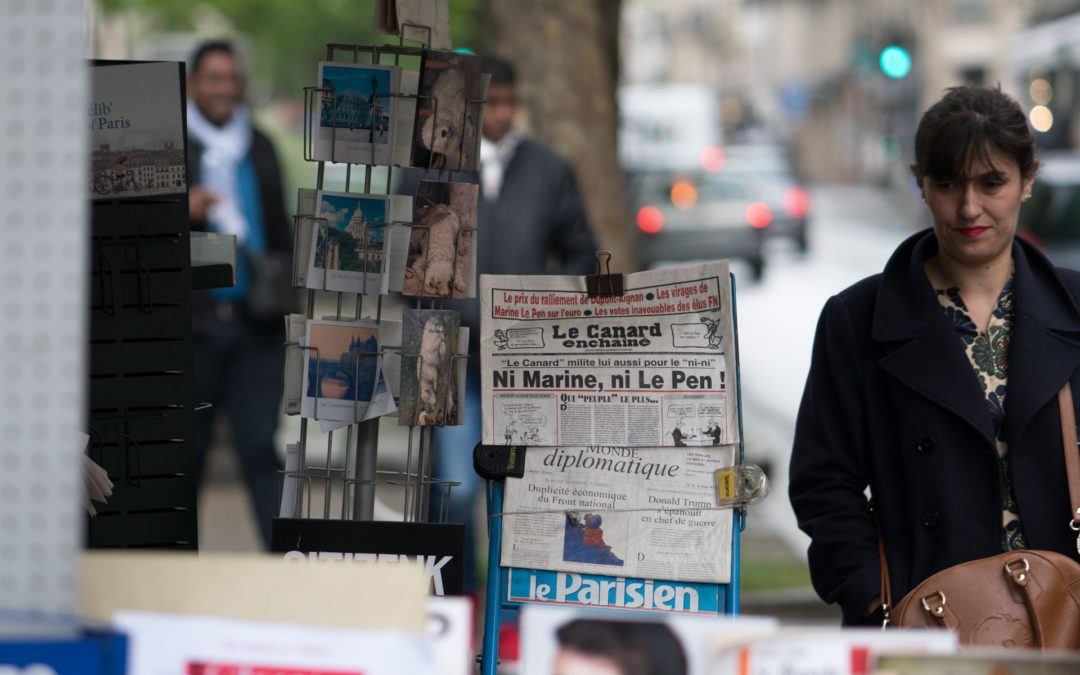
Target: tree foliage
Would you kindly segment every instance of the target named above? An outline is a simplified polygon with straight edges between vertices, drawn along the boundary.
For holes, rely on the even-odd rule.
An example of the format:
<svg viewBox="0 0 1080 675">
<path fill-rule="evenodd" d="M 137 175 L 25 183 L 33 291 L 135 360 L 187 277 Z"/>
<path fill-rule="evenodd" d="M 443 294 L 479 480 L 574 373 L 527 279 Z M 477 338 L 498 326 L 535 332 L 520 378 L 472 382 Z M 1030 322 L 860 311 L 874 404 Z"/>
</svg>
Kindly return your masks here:
<svg viewBox="0 0 1080 675">
<path fill-rule="evenodd" d="M 122 12 L 137 12 L 147 19 L 151 32 L 195 31 L 209 14 L 213 13 L 225 19 L 237 35 L 242 36 L 252 51 L 254 76 L 260 81 L 262 91 L 273 98 L 301 98 L 303 86 L 315 86 L 316 63 L 325 58 L 327 43 L 366 44 L 381 44 L 395 41 L 395 37 L 372 32 L 375 0 L 207 0 L 203 2 L 179 2 L 175 0 L 99 0 L 106 16 Z M 450 0 L 451 33 L 455 47 L 474 47 L 481 36 L 477 20 L 484 0 Z"/>
</svg>

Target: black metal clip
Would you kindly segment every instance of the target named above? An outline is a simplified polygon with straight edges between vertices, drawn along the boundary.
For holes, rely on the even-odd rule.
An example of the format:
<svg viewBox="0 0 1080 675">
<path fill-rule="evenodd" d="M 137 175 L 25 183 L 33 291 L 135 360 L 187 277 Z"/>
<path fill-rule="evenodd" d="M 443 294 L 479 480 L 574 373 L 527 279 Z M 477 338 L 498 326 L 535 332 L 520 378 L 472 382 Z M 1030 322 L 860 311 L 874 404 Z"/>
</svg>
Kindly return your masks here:
<svg viewBox="0 0 1080 675">
<path fill-rule="evenodd" d="M 522 478 L 524 473 L 526 446 L 509 446 L 485 445 L 478 443 L 474 448 L 473 454 L 474 468 L 477 474 L 488 480 L 499 480 L 509 477 Z"/>
<path fill-rule="evenodd" d="M 595 255 L 597 266 L 596 274 L 586 276 L 586 289 L 589 297 L 610 296 L 621 296 L 624 292 L 624 278 L 622 274 L 613 274 L 610 270 L 611 253 L 607 251 L 597 251 Z"/>
</svg>

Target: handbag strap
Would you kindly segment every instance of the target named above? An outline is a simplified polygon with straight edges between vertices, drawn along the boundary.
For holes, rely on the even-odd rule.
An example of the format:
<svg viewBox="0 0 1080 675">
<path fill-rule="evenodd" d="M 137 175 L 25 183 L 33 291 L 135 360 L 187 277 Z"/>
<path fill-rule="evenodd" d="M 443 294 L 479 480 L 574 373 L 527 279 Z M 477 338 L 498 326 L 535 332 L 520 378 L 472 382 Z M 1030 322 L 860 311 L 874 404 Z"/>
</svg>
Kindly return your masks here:
<svg viewBox="0 0 1080 675">
<path fill-rule="evenodd" d="M 1080 532 L 1080 449 L 1077 444 L 1077 430 L 1070 382 L 1066 381 L 1058 393 L 1058 397 L 1063 447 L 1071 506 L 1070 527 L 1075 531 Z M 877 533 L 881 578 L 881 594 L 883 613 L 883 628 L 887 626 L 890 620 L 891 600 L 891 585 L 882 533 L 876 512 L 873 516 Z M 1080 534 L 1076 545 L 1080 551 Z"/>
<path fill-rule="evenodd" d="M 1080 523 L 1080 452 L 1077 445 L 1077 431 L 1070 383 L 1066 381 L 1058 395 L 1067 476 L 1071 503 L 1070 524 L 1075 531 Z"/>
<path fill-rule="evenodd" d="M 881 607 L 883 612 L 882 625 L 883 630 L 889 625 L 892 606 L 891 597 L 891 585 L 883 538 L 878 520 L 875 513 L 874 518 L 875 526 L 877 530 L 881 577 Z"/>
</svg>

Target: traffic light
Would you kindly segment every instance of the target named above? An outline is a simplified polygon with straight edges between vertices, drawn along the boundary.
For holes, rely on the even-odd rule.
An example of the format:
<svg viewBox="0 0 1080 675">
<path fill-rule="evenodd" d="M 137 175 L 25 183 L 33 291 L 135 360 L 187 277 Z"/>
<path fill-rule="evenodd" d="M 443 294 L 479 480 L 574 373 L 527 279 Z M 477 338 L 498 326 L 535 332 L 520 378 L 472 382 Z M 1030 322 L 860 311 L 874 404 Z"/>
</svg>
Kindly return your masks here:
<svg viewBox="0 0 1080 675">
<path fill-rule="evenodd" d="M 882 72 L 887 76 L 894 79 L 902 79 L 908 75 L 912 66 L 912 60 L 908 50 L 901 46 L 895 44 L 891 44 L 884 47 L 881 51 L 879 57 L 879 66 Z"/>
</svg>

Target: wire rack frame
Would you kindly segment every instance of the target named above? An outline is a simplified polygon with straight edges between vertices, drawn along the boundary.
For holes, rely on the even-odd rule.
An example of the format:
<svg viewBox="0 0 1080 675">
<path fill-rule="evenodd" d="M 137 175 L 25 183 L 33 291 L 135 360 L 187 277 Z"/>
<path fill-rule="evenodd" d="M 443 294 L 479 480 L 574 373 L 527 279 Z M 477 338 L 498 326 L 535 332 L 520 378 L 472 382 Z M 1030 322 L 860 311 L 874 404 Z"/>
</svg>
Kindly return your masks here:
<svg viewBox="0 0 1080 675">
<path fill-rule="evenodd" d="M 403 520 L 422 523 L 428 520 L 428 506 L 431 490 L 442 490 L 446 498 L 459 483 L 431 476 L 433 444 L 432 425 L 417 426 L 415 417 L 408 427 L 405 468 L 400 471 L 380 471 L 375 468 L 378 443 L 378 420 L 355 420 L 346 427 L 346 456 L 344 469 L 332 467 L 333 431 L 327 432 L 327 451 L 323 465 L 308 464 L 309 439 L 308 419 L 301 417 L 299 436 L 299 470 L 281 472 L 281 485 L 291 480 L 297 485 L 294 512 L 305 518 L 316 517 L 311 504 L 312 486 L 316 481 L 324 483 L 324 497 L 320 517 L 331 518 L 331 490 L 336 483 L 341 487 L 340 518 L 345 519 L 372 520 L 375 488 L 380 483 L 403 487 Z M 304 158 L 317 163 L 316 190 L 322 192 L 325 182 L 325 162 L 337 160 L 338 111 L 335 90 L 324 87 L 305 87 Z M 403 41 L 397 45 L 374 46 L 333 43 L 327 45 L 327 61 L 349 62 L 338 58 L 342 53 L 354 63 L 382 65 L 385 57 L 392 57 L 396 67 L 402 57 L 425 57 L 426 48 L 404 46 Z M 353 317 L 343 317 L 344 292 L 327 290 L 325 270 L 321 289 L 308 288 L 305 319 L 313 319 L 317 294 L 336 293 L 336 320 L 360 320 L 364 315 L 364 303 L 369 291 L 366 272 L 360 293 L 356 293 Z M 363 169 L 363 194 L 370 194 L 375 161 L 374 126 L 372 122 L 369 163 L 346 162 L 345 191 L 352 192 L 354 165 Z M 327 104 L 331 111 L 329 160 L 315 157 L 319 131 L 315 126 Z M 457 167 L 433 167 L 435 153 L 429 153 L 427 176 L 436 170 L 438 178 L 451 178 L 454 169 L 462 170 L 468 137 L 463 132 L 458 151 Z M 423 299 L 429 299 L 429 308 L 435 308 L 439 296 L 422 293 L 428 276 L 430 247 L 425 246 L 420 292 L 416 299 L 416 309 L 424 309 Z M 395 100 L 413 100 L 430 106 L 432 116 L 438 116 L 439 98 L 425 94 L 412 94 L 392 91 L 386 95 Z M 297 214 L 294 224 L 311 223 L 313 244 L 318 247 L 320 227 L 328 227 L 326 219 L 311 215 Z M 485 100 L 471 98 L 466 101 L 460 122 L 464 128 L 470 112 L 479 120 Z M 364 223 L 362 235 L 366 242 L 368 227 L 386 227 L 406 224 L 430 237 L 430 227 L 393 220 L 388 223 Z M 401 354 L 401 348 L 382 345 L 380 351 L 372 355 L 377 361 L 376 375 L 380 372 L 385 353 L 397 351 L 400 358 L 419 358 L 419 355 Z M 455 255 L 465 232 L 475 241 L 475 226 L 458 227 L 453 238 Z M 456 376 L 467 355 L 453 354 L 450 359 L 449 371 Z M 382 322 L 382 293 L 376 296 L 375 323 Z M 394 166 L 386 164 L 386 189 L 389 196 Z M 457 282 L 458 267 L 455 263 L 450 282 L 451 298 Z M 318 390 L 316 386 L 314 419 L 318 419 Z M 445 523 L 446 512 L 445 507 L 435 518 Z M 433 127 L 428 147 L 434 147 L 435 131 Z M 287 348 L 312 349 L 292 342 Z M 449 416 L 449 410 L 443 409 L 443 424 Z M 442 398 L 447 407 L 452 397 L 448 395 Z M 357 400 L 356 411 L 359 418 L 361 406 Z M 329 237 L 323 237 L 324 246 L 329 246 Z M 430 36 L 430 28 L 415 26 L 419 30 L 427 30 Z M 380 379 L 377 375 L 373 386 L 377 388 Z M 307 259 L 293 263 L 307 265 Z M 478 143 L 478 131 L 473 138 Z"/>
</svg>

